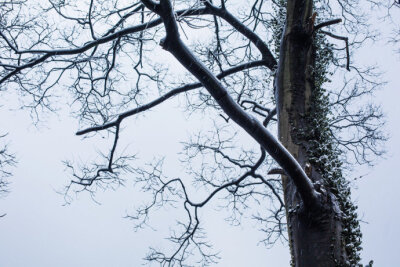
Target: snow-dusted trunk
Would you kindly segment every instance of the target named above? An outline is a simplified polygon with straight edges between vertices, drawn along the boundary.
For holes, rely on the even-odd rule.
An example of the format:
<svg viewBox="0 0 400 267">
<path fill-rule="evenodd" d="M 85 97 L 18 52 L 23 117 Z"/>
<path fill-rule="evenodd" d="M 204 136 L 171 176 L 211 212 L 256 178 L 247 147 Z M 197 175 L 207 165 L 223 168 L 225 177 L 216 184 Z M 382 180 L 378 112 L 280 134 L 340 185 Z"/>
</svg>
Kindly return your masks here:
<svg viewBox="0 0 400 267">
<path fill-rule="evenodd" d="M 276 79 L 276 94 L 279 124 L 279 138 L 282 143 L 305 169 L 308 175 L 314 183 L 317 190 L 321 195 L 319 202 L 314 205 L 305 205 L 298 192 L 292 180 L 286 176 L 282 177 L 283 183 L 290 243 L 293 265 L 299 267 L 313 267 L 346 266 L 347 257 L 341 235 L 342 231 L 341 214 L 335 197 L 323 188 L 320 174 L 308 163 L 307 149 L 309 140 L 303 137 L 302 130 L 306 129 L 308 121 L 305 116 L 308 108 L 314 103 L 310 103 L 314 85 L 313 72 L 314 61 L 313 32 L 314 21 L 312 0 L 287 0 L 287 18 L 280 48 L 280 57 Z"/>
</svg>

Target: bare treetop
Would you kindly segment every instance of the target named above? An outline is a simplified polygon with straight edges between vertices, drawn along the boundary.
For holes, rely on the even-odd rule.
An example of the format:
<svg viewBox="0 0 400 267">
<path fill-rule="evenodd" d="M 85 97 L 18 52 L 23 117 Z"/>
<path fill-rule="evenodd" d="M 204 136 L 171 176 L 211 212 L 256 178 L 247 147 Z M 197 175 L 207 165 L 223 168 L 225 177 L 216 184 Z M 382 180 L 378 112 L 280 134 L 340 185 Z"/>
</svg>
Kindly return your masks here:
<svg viewBox="0 0 400 267">
<path fill-rule="evenodd" d="M 286 35 L 293 39 L 300 38 L 319 47 L 318 61 L 299 72 L 312 73 L 314 85 L 319 88 L 318 103 L 327 108 L 319 110 L 322 115 L 314 120 L 325 121 L 320 129 L 306 129 L 314 136 L 324 136 L 330 143 L 328 148 L 316 148 L 330 151 L 344 163 L 372 163 L 374 157 L 382 155 L 381 142 L 387 139 L 382 132 L 383 123 L 380 108 L 372 104 L 354 104 L 360 97 L 367 96 L 382 85 L 374 68 L 360 68 L 352 59 L 353 51 L 367 40 L 374 40 L 376 33 L 369 30 L 368 17 L 357 1 L 305 1 L 311 5 L 301 16 L 288 12 L 292 5 L 301 5 L 296 1 L 216 1 L 136 1 L 104 0 L 96 1 L 51 0 L 47 1 L 8 1 L 0 3 L 0 91 L 14 90 L 21 95 L 25 107 L 29 108 L 37 120 L 43 110 L 55 111 L 65 105 L 69 105 L 73 114 L 80 119 L 81 127 L 75 134 L 88 137 L 105 131 L 114 139 L 109 151 L 101 153 L 102 161 L 78 167 L 71 162 L 65 162 L 72 175 L 72 179 L 66 190 L 67 201 L 70 191 L 96 191 L 96 186 L 104 187 L 123 184 L 122 176 L 126 173 L 134 173 L 143 189 L 152 193 L 153 200 L 138 210 L 136 215 L 129 216 L 139 228 L 148 223 L 149 213 L 158 207 L 174 202 L 180 203 L 187 215 L 186 221 L 180 223 L 180 230 L 169 238 L 175 246 L 170 256 L 152 248 L 147 259 L 169 265 L 184 265 L 191 251 L 197 251 L 204 266 L 214 263 L 218 257 L 203 238 L 198 211 L 217 196 L 222 196 L 224 205 L 233 210 L 231 221 L 236 222 L 250 201 L 261 203 L 271 201 L 270 209 L 262 214 L 254 212 L 253 218 L 264 225 L 265 243 L 270 244 L 281 238 L 285 239 L 285 202 L 282 197 L 285 186 L 273 174 L 287 175 L 293 181 L 303 203 L 309 210 L 319 210 L 331 196 L 299 159 L 286 145 L 282 145 L 271 131 L 275 129 L 277 118 L 283 111 L 276 107 L 281 89 L 292 86 L 285 77 L 280 85 L 284 67 L 293 61 L 282 61 Z M 209 195 L 200 201 L 195 201 L 188 191 L 183 179 L 164 177 L 162 170 L 162 160 L 146 168 L 134 165 L 135 156 L 122 154 L 118 146 L 122 126 L 124 122 L 179 95 L 184 98 L 185 112 L 202 112 L 214 120 L 214 127 L 209 134 L 199 134 L 183 144 L 184 163 L 194 165 L 202 158 L 198 169 L 187 166 L 195 184 L 207 188 Z M 225 128 L 245 130 L 259 149 L 247 150 L 234 145 L 236 135 L 223 132 Z M 300 20 L 301 28 L 290 28 L 293 32 L 283 32 Z M 368 1 L 373 8 L 383 6 L 380 2 Z M 297 208 L 286 207 L 286 214 L 295 213 Z M 333 158 L 317 158 L 322 165 Z M 330 79 L 341 80 L 326 86 Z M 322 140 L 306 140 L 314 145 Z M 306 136 L 302 129 L 297 129 L 299 135 Z"/>
</svg>

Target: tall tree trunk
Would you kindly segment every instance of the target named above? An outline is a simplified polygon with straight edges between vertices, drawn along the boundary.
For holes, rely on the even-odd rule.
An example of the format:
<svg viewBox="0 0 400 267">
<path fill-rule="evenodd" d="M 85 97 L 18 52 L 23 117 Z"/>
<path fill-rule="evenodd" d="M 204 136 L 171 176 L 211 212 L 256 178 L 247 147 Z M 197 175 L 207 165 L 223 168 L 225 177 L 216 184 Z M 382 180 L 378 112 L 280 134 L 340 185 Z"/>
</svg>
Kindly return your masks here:
<svg viewBox="0 0 400 267">
<path fill-rule="evenodd" d="M 279 126 L 278 132 L 280 141 L 306 170 L 308 175 L 321 195 L 316 205 L 306 206 L 298 193 L 295 184 L 286 176 L 282 176 L 287 217 L 288 228 L 292 257 L 292 265 L 300 267 L 315 267 L 344 266 L 348 265 L 342 234 L 341 213 L 336 198 L 323 185 L 322 177 L 315 168 L 309 166 L 307 152 L 308 142 L 302 133 L 310 121 L 305 118 L 308 108 L 314 103 L 310 103 L 314 85 L 313 73 L 314 59 L 313 36 L 313 0 L 287 0 L 287 15 L 285 27 L 282 37 L 280 49 L 280 57 L 275 84 Z"/>
</svg>

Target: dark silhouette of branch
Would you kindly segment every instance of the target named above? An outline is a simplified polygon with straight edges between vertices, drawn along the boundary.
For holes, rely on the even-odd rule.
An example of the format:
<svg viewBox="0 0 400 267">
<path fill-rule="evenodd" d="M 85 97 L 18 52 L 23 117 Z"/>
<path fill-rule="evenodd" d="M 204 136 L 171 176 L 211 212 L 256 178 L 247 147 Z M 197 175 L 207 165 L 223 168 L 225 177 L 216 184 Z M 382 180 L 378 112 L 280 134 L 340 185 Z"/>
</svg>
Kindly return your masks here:
<svg viewBox="0 0 400 267">
<path fill-rule="evenodd" d="M 178 26 L 177 26 L 172 6 L 169 1 L 163 1 L 158 4 L 152 1 L 144 0 L 143 3 L 146 7 L 155 12 L 162 18 L 166 29 L 166 35 L 161 44 L 163 48 L 173 54 L 177 60 L 197 78 L 209 92 L 228 116 L 250 134 L 278 163 L 295 183 L 305 204 L 310 207 L 318 204 L 318 194 L 315 190 L 311 182 L 299 164 L 287 150 L 256 120 L 243 111 L 229 95 L 226 90 L 212 73 L 200 62 L 195 57 L 181 40 L 179 36 Z"/>
<path fill-rule="evenodd" d="M 149 103 L 121 114 L 118 117 L 115 121 L 107 123 L 103 125 L 89 128 L 75 133 L 78 135 L 83 135 L 94 131 L 98 131 L 107 129 L 113 127 L 115 127 L 121 123 L 123 119 L 147 110 L 156 106 L 160 104 L 168 99 L 181 93 L 185 92 L 202 87 L 202 83 L 191 83 L 193 84 L 188 84 L 170 91 L 164 95 L 154 100 Z M 261 60 L 260 61 L 256 61 L 242 64 L 238 66 L 233 67 L 222 72 L 216 76 L 219 79 L 223 79 L 223 78 L 232 74 L 249 68 L 262 66 L 265 65 L 265 61 Z"/>
<path fill-rule="evenodd" d="M 7 134 L 3 134 L 5 135 L 0 135 L 1 146 L 0 149 L 0 198 L 5 196 L 9 191 L 8 186 L 9 188 L 9 183 L 8 179 L 12 176 L 12 168 L 16 166 L 17 161 L 15 155 L 11 154 L 9 151 L 7 144 L 3 144 L 3 141 Z M 0 218 L 6 216 L 6 213 L 2 214 L 0 214 Z"/>
<path fill-rule="evenodd" d="M 64 162 L 73 179 L 62 192 L 69 203 L 69 192 L 86 191 L 93 197 L 97 189 L 114 188 L 125 184 L 125 175 L 135 176 L 135 183 L 152 196 L 150 202 L 138 208 L 136 214 L 128 217 L 134 221 L 137 228 L 146 227 L 152 213 L 161 207 L 170 205 L 185 211 L 185 218 L 178 221 L 177 227 L 168 240 L 172 243 L 171 253 L 165 254 L 153 247 L 145 259 L 169 266 L 184 266 L 190 254 L 200 255 L 199 264 L 214 265 L 220 257 L 206 240 L 203 230 L 200 209 L 212 206 L 212 201 L 218 198 L 218 205 L 230 212 L 227 221 L 237 226 L 253 204 L 262 205 L 262 213 L 251 211 L 251 217 L 257 221 L 265 233 L 262 242 L 269 246 L 278 239 L 285 239 L 286 228 L 285 211 L 282 181 L 272 175 L 288 175 L 294 182 L 306 207 L 316 207 L 327 191 L 319 184 L 311 182 L 310 176 L 266 128 L 276 120 L 277 111 L 272 83 L 277 70 L 279 40 L 267 38 L 280 35 L 285 16 L 282 1 L 272 1 L 273 13 L 265 0 L 254 0 L 243 14 L 230 9 L 228 1 L 158 1 L 146 0 L 105 7 L 91 0 L 72 13 L 66 11 L 72 6 L 70 1 L 50 1 L 43 11 L 43 18 L 25 19 L 18 7 L 29 8 L 28 2 L 1 2 L 2 14 L 0 18 L 0 91 L 14 88 L 33 101 L 23 106 L 32 109 L 36 118 L 41 108 L 55 112 L 53 96 L 61 96 L 67 91 L 72 94 L 72 111 L 81 121 L 84 128 L 75 135 L 90 137 L 98 132 L 106 133 L 111 140 L 107 151 L 100 153 L 100 157 L 82 165 L 69 161 Z M 376 106 L 368 105 L 359 110 L 354 109 L 353 101 L 382 85 L 373 78 L 377 76 L 369 69 L 364 70 L 350 63 L 349 44 L 354 48 L 373 36 L 356 28 L 366 24 L 347 1 L 339 1 L 339 12 L 331 10 L 328 2 L 321 2 L 318 11 L 322 18 L 342 17 L 314 25 L 316 13 L 310 18 L 307 33 L 315 40 L 323 40 L 324 52 L 321 64 L 329 64 L 335 71 L 341 67 L 345 49 L 347 58 L 346 70 L 355 70 L 348 75 L 358 76 L 352 80 L 344 80 L 345 86 L 341 89 L 327 89 L 326 101 L 330 112 L 325 121 L 336 153 L 354 157 L 358 163 L 371 163 L 371 155 L 383 155 L 378 144 L 386 139 L 380 130 L 383 124 L 381 111 Z M 178 95 L 184 95 L 186 103 L 182 104 L 188 113 L 199 111 L 214 119 L 214 126 L 183 143 L 181 165 L 185 166 L 188 177 L 170 178 L 162 170 L 162 159 L 146 167 L 138 166 L 134 155 L 126 155 L 119 146 L 122 123 L 126 118 L 145 112 Z M 173 72 L 173 65 L 158 60 L 155 47 L 158 43 L 178 60 L 191 75 Z M 242 147 L 234 135 L 226 137 L 225 126 L 230 134 L 238 129 L 232 121 L 245 130 L 258 143 L 255 148 Z M 353 41 L 321 29 L 343 21 L 338 27 L 345 34 L 358 34 Z M 63 25 L 51 25 L 45 18 L 56 14 L 61 21 L 73 25 L 63 30 Z M 346 48 L 336 48 L 324 39 L 323 35 L 346 42 Z M 209 35 L 198 42 L 191 37 L 199 30 Z M 192 194 L 191 185 L 197 190 L 205 189 L 204 194 Z M 325 83 L 334 76 L 325 73 L 321 83 Z M 180 31 L 186 36 L 185 44 L 179 35 Z M 63 90 L 60 95 L 54 92 L 59 88 Z M 189 177 L 194 184 L 186 182 Z M 195 90 L 203 87 L 207 90 Z"/>
<path fill-rule="evenodd" d="M 342 21 L 342 19 L 335 19 L 327 21 L 317 24 L 314 28 L 314 32 L 317 31 L 322 28 L 325 27 L 335 24 L 343 22 Z"/>
<path fill-rule="evenodd" d="M 346 53 L 347 59 L 346 68 L 349 72 L 350 70 L 350 56 L 349 49 L 348 38 L 346 37 L 339 36 L 329 32 L 321 30 L 320 32 L 329 36 L 336 39 L 345 41 L 346 49 Z"/>
</svg>

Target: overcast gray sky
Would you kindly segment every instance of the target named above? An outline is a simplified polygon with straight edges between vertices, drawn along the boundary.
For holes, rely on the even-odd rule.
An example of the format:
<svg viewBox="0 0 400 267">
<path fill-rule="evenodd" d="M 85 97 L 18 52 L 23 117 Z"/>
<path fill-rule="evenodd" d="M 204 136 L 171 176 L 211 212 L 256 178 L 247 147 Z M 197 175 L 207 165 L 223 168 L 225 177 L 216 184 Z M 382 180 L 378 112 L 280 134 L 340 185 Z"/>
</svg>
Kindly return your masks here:
<svg viewBox="0 0 400 267">
<path fill-rule="evenodd" d="M 55 192 L 68 183 L 68 176 L 64 171 L 62 160 L 73 158 L 86 151 L 94 151 L 97 145 L 89 141 L 84 141 L 74 135 L 78 127 L 77 122 L 62 111 L 58 116 L 52 115 L 38 128 L 33 126 L 28 113 L 24 111 L 10 111 L 5 104 L 1 109 L 0 130 L 9 132 L 10 148 L 16 152 L 19 163 L 11 180 L 11 192 L 7 197 L 0 200 L 0 213 L 6 212 L 7 216 L 0 219 L 0 266 L 8 267 L 29 266 L 139 266 L 150 245 L 163 245 L 162 240 L 166 235 L 163 230 L 156 232 L 150 229 L 134 232 L 131 222 L 123 218 L 144 196 L 129 184 L 114 191 L 99 192 L 96 199 L 102 204 L 97 204 L 86 194 L 80 194 L 70 205 L 64 206 L 63 197 Z M 399 246 L 397 241 L 400 237 L 399 223 L 400 215 L 397 207 L 400 203 L 400 182 L 398 169 L 400 160 L 400 106 L 399 102 L 400 66 L 400 55 L 393 53 L 393 49 L 385 45 L 385 40 L 363 49 L 359 60 L 378 64 L 385 73 L 384 77 L 388 82 L 384 89 L 376 93 L 376 102 L 381 103 L 387 118 L 387 131 L 391 137 L 387 145 L 388 154 L 373 168 L 361 168 L 352 173 L 354 177 L 366 175 L 355 183 L 358 188 L 352 193 L 359 206 L 359 212 L 366 223 L 362 224 L 364 250 L 362 254 L 364 265 L 372 258 L 378 266 L 395 266 L 399 262 L 397 257 Z M 230 227 L 224 220 L 223 212 L 207 209 L 203 213 L 208 238 L 220 254 L 221 260 L 218 266 L 288 266 L 289 254 L 287 246 L 278 243 L 274 248 L 267 249 L 262 245 L 257 245 L 262 235 L 255 227 L 254 222 L 250 221 L 238 227 Z M 175 169 L 178 163 L 175 153 L 179 148 L 179 141 L 186 137 L 193 121 L 187 121 L 174 100 L 154 110 L 130 127 L 134 130 L 126 129 L 131 138 L 126 142 L 140 152 L 140 157 L 150 159 L 154 155 L 167 154 L 167 160 L 171 167 Z M 168 211 L 158 213 L 154 219 L 169 225 L 175 222 Z M 14 107 L 18 104 L 15 99 L 3 99 L 2 104 L 12 103 Z M 154 125 L 163 130 L 155 132 Z"/>
</svg>

